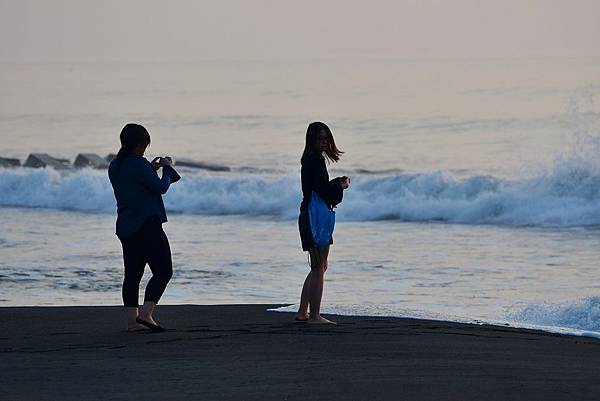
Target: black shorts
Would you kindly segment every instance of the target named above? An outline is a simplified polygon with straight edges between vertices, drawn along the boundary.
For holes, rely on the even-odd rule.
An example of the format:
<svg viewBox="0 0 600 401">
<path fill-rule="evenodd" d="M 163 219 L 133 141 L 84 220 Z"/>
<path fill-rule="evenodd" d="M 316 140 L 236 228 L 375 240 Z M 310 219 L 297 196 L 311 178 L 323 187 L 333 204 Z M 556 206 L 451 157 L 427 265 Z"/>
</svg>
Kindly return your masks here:
<svg viewBox="0 0 600 401">
<path fill-rule="evenodd" d="M 308 251 L 316 246 L 313 239 L 311 232 L 310 222 L 307 210 L 301 210 L 299 215 L 298 222 L 300 237 L 303 251 Z M 333 237 L 329 244 L 333 244 Z"/>
</svg>

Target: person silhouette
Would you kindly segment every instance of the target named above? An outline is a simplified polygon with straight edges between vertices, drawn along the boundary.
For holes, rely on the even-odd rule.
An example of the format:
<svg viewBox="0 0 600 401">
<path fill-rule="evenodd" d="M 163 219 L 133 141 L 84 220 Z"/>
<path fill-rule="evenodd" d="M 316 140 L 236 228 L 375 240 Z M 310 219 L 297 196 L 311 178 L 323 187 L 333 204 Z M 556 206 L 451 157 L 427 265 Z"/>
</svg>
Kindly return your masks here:
<svg viewBox="0 0 600 401">
<path fill-rule="evenodd" d="M 320 315 L 321 304 L 324 282 L 324 275 L 328 267 L 328 257 L 333 238 L 322 248 L 317 247 L 311 232 L 311 224 L 308 214 L 308 209 L 313 191 L 320 196 L 331 210 L 342 201 L 344 190 L 349 187 L 350 181 L 348 177 L 338 177 L 330 181 L 325 162 L 325 156 L 331 162 L 337 162 L 343 152 L 337 148 L 331 131 L 327 125 L 322 122 L 312 122 L 307 129 L 305 147 L 301 159 L 301 178 L 303 198 L 300 208 L 300 214 L 298 220 L 302 249 L 309 252 L 311 270 L 308 274 L 303 284 L 299 308 L 294 320 L 311 323 L 334 323 Z"/>
<path fill-rule="evenodd" d="M 173 162 L 170 158 L 157 158 L 150 162 L 142 156 L 151 141 L 148 131 L 141 125 L 130 123 L 124 126 L 120 135 L 121 147 L 116 157 L 108 166 L 108 173 L 113 189 L 117 205 L 116 234 L 122 243 L 124 267 L 124 278 L 122 288 L 122 296 L 127 318 L 127 330 L 133 332 L 147 329 L 158 333 L 166 330 L 156 322 L 154 315 L 156 307 L 172 276 L 172 262 L 169 241 L 161 225 L 168 220 L 162 198 L 171 184 L 176 182 L 181 178 L 172 166 Z M 139 307 L 139 286 L 147 263 L 153 275 L 146 286 L 143 306 Z M 162 167 L 162 178 L 158 177 L 157 170 Z"/>
</svg>

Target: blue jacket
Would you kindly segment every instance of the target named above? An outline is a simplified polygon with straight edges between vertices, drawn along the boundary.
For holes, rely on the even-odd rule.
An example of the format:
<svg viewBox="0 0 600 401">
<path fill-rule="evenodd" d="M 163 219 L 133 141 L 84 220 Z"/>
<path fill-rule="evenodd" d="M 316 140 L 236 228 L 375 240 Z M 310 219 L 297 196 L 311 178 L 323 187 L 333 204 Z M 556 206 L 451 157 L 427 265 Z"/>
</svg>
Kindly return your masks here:
<svg viewBox="0 0 600 401">
<path fill-rule="evenodd" d="M 171 166 L 163 167 L 163 176 L 159 178 L 151 163 L 142 156 L 132 155 L 123 159 L 118 167 L 116 159 L 111 162 L 108 169 L 109 178 L 113 188 L 117 204 L 116 235 L 120 238 L 126 238 L 138 231 L 148 217 L 158 216 L 162 222 L 166 222 L 167 218 L 162 195 L 166 193 L 170 185 L 182 178 Z"/>
</svg>

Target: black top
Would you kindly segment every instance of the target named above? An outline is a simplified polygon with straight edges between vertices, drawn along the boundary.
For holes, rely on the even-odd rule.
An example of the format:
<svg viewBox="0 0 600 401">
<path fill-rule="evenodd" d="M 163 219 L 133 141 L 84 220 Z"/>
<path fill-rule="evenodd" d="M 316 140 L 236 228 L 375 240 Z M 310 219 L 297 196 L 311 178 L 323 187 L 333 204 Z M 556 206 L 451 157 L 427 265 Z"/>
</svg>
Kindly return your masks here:
<svg viewBox="0 0 600 401">
<path fill-rule="evenodd" d="M 161 222 L 166 222 L 167 218 L 165 209 L 161 195 L 166 193 L 170 185 L 181 178 L 177 172 L 170 166 L 164 166 L 161 179 L 149 161 L 142 156 L 130 155 L 123 159 L 117 169 L 117 159 L 111 162 L 108 171 L 109 176 L 117 203 L 117 212 L 116 233 L 119 238 L 126 238 L 135 233 L 143 224 L 148 217 L 158 216 Z"/>
<path fill-rule="evenodd" d="M 312 191 L 316 192 L 331 209 L 336 206 L 342 201 L 343 195 L 343 191 L 339 177 L 330 181 L 325 162 L 325 158 L 321 155 L 316 153 L 312 153 L 304 159 L 301 169 L 301 176 L 303 199 L 300 208 L 301 211 L 307 208 L 311 198 Z"/>
</svg>

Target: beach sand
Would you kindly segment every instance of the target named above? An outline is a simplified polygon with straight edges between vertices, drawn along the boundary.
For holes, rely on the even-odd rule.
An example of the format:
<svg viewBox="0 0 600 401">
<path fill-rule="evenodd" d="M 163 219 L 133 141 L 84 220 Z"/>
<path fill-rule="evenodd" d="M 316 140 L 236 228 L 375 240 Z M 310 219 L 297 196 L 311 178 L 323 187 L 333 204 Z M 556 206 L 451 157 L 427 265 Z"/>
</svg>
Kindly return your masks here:
<svg viewBox="0 0 600 401">
<path fill-rule="evenodd" d="M 173 330 L 165 333 L 128 333 L 123 330 L 124 317 L 122 307 L 0 307 L 0 400 L 387 400 L 600 400 L 600 340 L 494 326 L 469 325 L 425 320 L 336 316 L 339 326 L 314 326 L 292 322 L 292 314 L 265 311 L 272 305 L 180 306 L 159 306 L 159 321 Z"/>
</svg>

